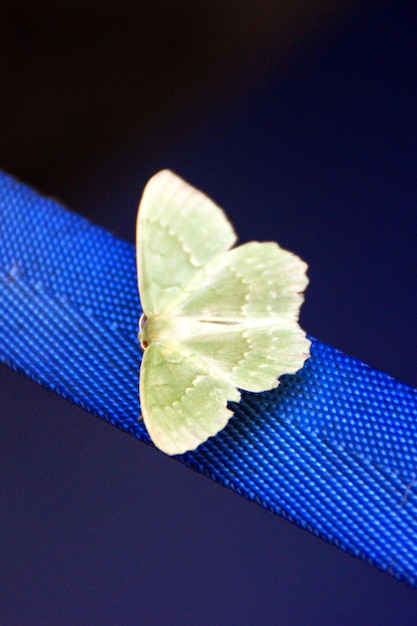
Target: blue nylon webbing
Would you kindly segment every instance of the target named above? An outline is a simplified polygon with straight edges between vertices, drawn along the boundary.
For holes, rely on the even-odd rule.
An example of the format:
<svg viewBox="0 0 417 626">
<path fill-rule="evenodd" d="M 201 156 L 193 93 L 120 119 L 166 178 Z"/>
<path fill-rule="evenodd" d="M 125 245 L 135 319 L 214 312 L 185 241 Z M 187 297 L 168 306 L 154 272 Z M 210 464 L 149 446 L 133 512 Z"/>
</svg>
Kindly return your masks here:
<svg viewBox="0 0 417 626">
<path fill-rule="evenodd" d="M 284 376 L 280 388 L 260 394 L 245 393 L 226 429 L 195 451 L 182 456 L 182 462 L 328 541 L 417 587 L 417 464 L 417 391 L 314 339 L 311 356 L 302 371 L 293 376 Z M 142 423 L 138 422 L 139 409 L 137 384 L 140 355 L 136 337 L 140 308 L 137 291 L 134 247 L 0 173 L 0 360 L 141 440 L 150 441 Z"/>
</svg>

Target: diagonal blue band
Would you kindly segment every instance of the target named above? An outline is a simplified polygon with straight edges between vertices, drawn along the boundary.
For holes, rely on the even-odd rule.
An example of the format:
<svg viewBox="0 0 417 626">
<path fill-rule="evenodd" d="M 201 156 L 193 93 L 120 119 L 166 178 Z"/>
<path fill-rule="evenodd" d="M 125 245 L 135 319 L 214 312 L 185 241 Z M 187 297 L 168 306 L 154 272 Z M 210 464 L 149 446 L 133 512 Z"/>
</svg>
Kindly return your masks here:
<svg viewBox="0 0 417 626">
<path fill-rule="evenodd" d="M 312 356 L 298 375 L 283 377 L 280 388 L 260 394 L 245 393 L 227 429 L 195 451 L 180 458 L 184 463 L 355 555 L 417 587 L 417 399 L 417 391 L 313 339 Z M 139 414 L 137 383 L 140 355 L 136 335 L 140 308 L 137 292 L 134 247 L 0 173 L 0 360 L 143 441 L 150 441 L 142 424 L 136 420 Z"/>
</svg>

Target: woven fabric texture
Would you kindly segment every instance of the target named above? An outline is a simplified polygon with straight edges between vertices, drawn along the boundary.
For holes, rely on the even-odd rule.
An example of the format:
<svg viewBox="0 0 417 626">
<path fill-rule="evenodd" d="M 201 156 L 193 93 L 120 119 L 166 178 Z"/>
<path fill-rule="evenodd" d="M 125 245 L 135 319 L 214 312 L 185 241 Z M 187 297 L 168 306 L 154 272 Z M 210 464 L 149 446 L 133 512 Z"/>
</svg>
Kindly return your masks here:
<svg viewBox="0 0 417 626">
<path fill-rule="evenodd" d="M 194 451 L 179 457 L 182 462 L 315 534 L 417 587 L 417 459 L 417 391 L 314 339 L 312 355 L 298 375 L 284 376 L 278 389 L 258 394 L 245 393 L 226 429 Z M 137 341 L 137 324 L 141 312 L 138 298 L 134 248 L 5 175 L 0 174 L 0 358 L 5 363 L 143 441 L 150 442 L 139 413 L 138 376 L 141 356 Z"/>
</svg>

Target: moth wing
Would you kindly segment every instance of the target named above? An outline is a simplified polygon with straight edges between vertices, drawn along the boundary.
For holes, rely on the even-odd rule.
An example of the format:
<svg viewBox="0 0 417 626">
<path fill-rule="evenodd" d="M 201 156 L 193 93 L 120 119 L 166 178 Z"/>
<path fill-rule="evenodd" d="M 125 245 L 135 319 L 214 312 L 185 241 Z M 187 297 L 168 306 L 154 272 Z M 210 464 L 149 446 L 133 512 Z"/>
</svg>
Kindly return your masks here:
<svg viewBox="0 0 417 626">
<path fill-rule="evenodd" d="M 148 432 L 155 445 L 168 455 L 181 454 L 188 450 L 192 450 L 225 427 L 233 413 L 227 406 L 227 400 L 239 401 L 240 393 L 229 381 L 224 379 L 217 368 L 212 368 L 209 361 L 179 345 L 156 342 L 150 344 L 144 353 L 140 374 L 140 398 L 142 414 Z"/>
<path fill-rule="evenodd" d="M 196 277 L 201 269 L 217 256 L 225 253 L 236 242 L 236 233 L 221 208 L 205 195 L 168 170 L 162 170 L 152 177 L 146 185 L 139 205 L 136 232 L 137 266 L 141 304 L 146 315 L 168 313 L 187 296 L 190 283 L 197 282 Z"/>
<path fill-rule="evenodd" d="M 303 292 L 309 282 L 306 275 L 307 265 L 298 256 L 282 248 L 275 242 L 258 242 L 254 241 L 239 246 L 217 258 L 207 265 L 200 282 L 181 304 L 176 313 L 178 315 L 220 323 L 257 322 L 268 325 L 272 321 L 298 320 L 300 307 L 304 300 Z"/>
<path fill-rule="evenodd" d="M 213 366 L 219 367 L 231 383 L 241 389 L 257 392 L 273 388 L 278 385 L 277 377 L 287 373 L 294 373 L 300 369 L 309 355 L 310 342 L 298 323 L 299 311 L 304 298 L 302 293 L 308 282 L 306 274 L 307 266 L 299 257 L 281 248 L 275 243 L 249 242 L 230 251 L 207 268 L 205 280 L 182 304 L 180 315 L 201 320 L 200 332 L 188 337 L 185 343 L 187 348 L 210 360 Z"/>
<path fill-rule="evenodd" d="M 221 372 L 222 380 L 226 381 L 232 386 L 244 390 L 254 392 L 260 392 L 275 388 L 279 383 L 278 378 L 284 374 L 294 373 L 303 367 L 305 361 L 309 356 L 310 342 L 301 328 L 295 323 L 271 323 L 267 325 L 244 323 L 233 326 L 225 326 L 207 324 L 206 334 L 192 336 L 183 343 L 188 350 L 209 362 L 212 368 Z"/>
</svg>

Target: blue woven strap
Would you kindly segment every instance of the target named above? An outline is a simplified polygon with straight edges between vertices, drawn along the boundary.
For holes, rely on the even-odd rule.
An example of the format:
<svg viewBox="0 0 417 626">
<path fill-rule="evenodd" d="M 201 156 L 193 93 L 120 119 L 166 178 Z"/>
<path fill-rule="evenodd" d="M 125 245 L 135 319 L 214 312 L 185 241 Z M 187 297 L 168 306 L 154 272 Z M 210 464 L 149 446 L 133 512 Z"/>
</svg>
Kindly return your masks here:
<svg viewBox="0 0 417 626">
<path fill-rule="evenodd" d="M 235 415 L 224 431 L 194 452 L 181 456 L 182 462 L 304 528 L 417 587 L 417 423 L 417 391 L 313 339 L 312 355 L 301 372 L 293 376 L 284 376 L 280 388 L 260 394 L 244 393 Z M 136 334 L 140 308 L 137 291 L 134 248 L 6 176 L 0 174 L 0 360 L 143 441 L 150 441 L 142 423 L 138 421 L 138 373 L 140 357 Z"/>
</svg>

